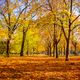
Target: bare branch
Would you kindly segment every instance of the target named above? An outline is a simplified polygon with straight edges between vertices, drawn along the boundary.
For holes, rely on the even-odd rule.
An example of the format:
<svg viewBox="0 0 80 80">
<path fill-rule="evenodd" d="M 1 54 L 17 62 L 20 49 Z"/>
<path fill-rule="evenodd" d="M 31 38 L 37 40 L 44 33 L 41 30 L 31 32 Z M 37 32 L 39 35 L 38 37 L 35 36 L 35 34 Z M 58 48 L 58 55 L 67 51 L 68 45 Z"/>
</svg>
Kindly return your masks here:
<svg viewBox="0 0 80 80">
<path fill-rule="evenodd" d="M 78 24 L 74 26 L 73 29 L 70 30 L 72 31 L 79 26 L 80 26 L 80 24 Z"/>
<path fill-rule="evenodd" d="M 79 15 L 71 22 L 71 26 L 80 16 L 80 15 Z"/>
<path fill-rule="evenodd" d="M 48 1 L 49 8 L 50 6 L 50 11 L 54 12 L 53 11 L 52 7 L 50 1 L 51 0 L 46 0 Z"/>
<path fill-rule="evenodd" d="M 57 19 L 61 22 L 61 26 L 59 27 L 61 27 L 63 32 L 66 39 L 67 41 L 67 37 L 64 29 L 62 20 L 60 20 L 57 16 Z"/>
<path fill-rule="evenodd" d="M 18 17 L 17 18 L 16 23 L 15 21 L 14 28 L 16 26 L 17 22 L 18 22 L 20 17 L 23 12 L 29 5 L 26 4 L 25 8 L 23 8 L 21 12 L 20 12 Z"/>
</svg>

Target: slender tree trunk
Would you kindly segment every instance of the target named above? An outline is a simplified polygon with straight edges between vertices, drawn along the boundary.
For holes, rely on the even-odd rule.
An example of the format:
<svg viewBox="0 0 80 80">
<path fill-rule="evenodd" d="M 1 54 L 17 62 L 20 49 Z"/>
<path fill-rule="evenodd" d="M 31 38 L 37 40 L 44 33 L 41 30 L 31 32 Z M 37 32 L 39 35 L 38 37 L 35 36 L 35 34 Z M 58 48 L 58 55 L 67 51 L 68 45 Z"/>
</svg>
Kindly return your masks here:
<svg viewBox="0 0 80 80">
<path fill-rule="evenodd" d="M 58 49 L 57 45 L 58 47 L 57 42 L 55 46 L 56 50 L 56 58 L 58 58 Z"/>
<path fill-rule="evenodd" d="M 51 57 L 51 43 L 49 43 L 50 47 L 49 45 L 49 54 Z"/>
<path fill-rule="evenodd" d="M 26 53 L 28 57 L 29 54 L 29 45 L 27 40 L 27 52 Z"/>
<path fill-rule="evenodd" d="M 9 57 L 9 48 L 10 40 L 8 39 L 7 41 L 7 45 L 6 56 Z"/>
<path fill-rule="evenodd" d="M 76 48 L 76 44 L 75 47 L 75 55 L 77 55 Z"/>
<path fill-rule="evenodd" d="M 67 39 L 67 40 L 66 44 L 67 42 L 66 47 L 66 59 L 64 60 L 68 61 L 69 59 L 68 60 L 69 50 L 69 39 Z"/>
<path fill-rule="evenodd" d="M 28 57 L 28 49 L 26 53 L 27 55 Z"/>
<path fill-rule="evenodd" d="M 24 31 L 24 27 L 23 30 L 23 34 L 22 43 L 21 47 L 20 56 L 24 56 L 24 45 L 26 36 L 26 32 Z"/>
<path fill-rule="evenodd" d="M 10 17 L 11 19 L 11 14 L 9 10 L 10 6 L 9 7 L 9 2 L 10 1 L 6 0 L 7 5 L 6 3 L 7 7 L 8 15 L 8 34 L 7 45 L 6 56 L 9 57 L 9 53 L 10 49 L 9 51 L 10 47 L 10 43 L 11 37 L 11 32 L 10 28 L 11 26 L 11 22 L 9 21 L 11 21 Z"/>
<path fill-rule="evenodd" d="M 55 55 L 55 42 L 53 45 L 53 58 Z"/>
<path fill-rule="evenodd" d="M 65 54 L 65 44 L 64 46 L 64 56 Z"/>
<path fill-rule="evenodd" d="M 61 57 L 63 55 L 62 46 L 61 48 Z"/>
<path fill-rule="evenodd" d="M 66 40 L 66 44 L 67 42 L 66 47 L 66 59 L 64 60 L 68 61 L 69 59 L 68 60 L 69 50 L 69 43 L 70 39 L 71 27 L 72 23 L 71 22 L 71 18 L 69 20 L 69 27 L 68 34 L 68 38 Z M 70 14 L 71 12 L 70 17 L 71 17 L 72 13 L 72 0 L 71 0 L 70 9 Z"/>
<path fill-rule="evenodd" d="M 8 58 L 9 56 L 9 55 L 10 49 L 9 51 L 10 47 L 10 44 L 11 36 L 10 32 L 8 32 L 8 36 L 7 43 L 6 55 Z"/>
<path fill-rule="evenodd" d="M 55 27 L 56 29 L 56 24 L 54 24 L 54 33 L 53 37 L 54 35 L 53 44 L 53 58 L 55 55 L 55 46 L 56 48 L 55 43 L 56 35 L 56 31 Z M 54 18 L 54 20 L 55 20 L 55 19 Z"/>
<path fill-rule="evenodd" d="M 47 55 L 49 55 L 49 47 L 47 47 Z"/>
<path fill-rule="evenodd" d="M 77 55 L 77 46 L 76 42 L 74 46 L 75 48 L 75 55 Z"/>
</svg>

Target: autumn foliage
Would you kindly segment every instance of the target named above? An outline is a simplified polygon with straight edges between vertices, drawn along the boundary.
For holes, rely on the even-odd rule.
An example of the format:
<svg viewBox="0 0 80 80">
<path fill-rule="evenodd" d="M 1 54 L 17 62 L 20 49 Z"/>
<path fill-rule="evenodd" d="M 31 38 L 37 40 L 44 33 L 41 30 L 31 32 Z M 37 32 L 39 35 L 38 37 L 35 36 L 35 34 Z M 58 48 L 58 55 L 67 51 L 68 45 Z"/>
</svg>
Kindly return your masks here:
<svg viewBox="0 0 80 80">
<path fill-rule="evenodd" d="M 80 54 L 80 0 L 0 0 L 0 58 L 0 79 L 9 80 L 15 79 L 22 80 L 80 80 L 80 72 L 79 74 L 80 66 L 80 62 L 79 58 Z"/>
</svg>

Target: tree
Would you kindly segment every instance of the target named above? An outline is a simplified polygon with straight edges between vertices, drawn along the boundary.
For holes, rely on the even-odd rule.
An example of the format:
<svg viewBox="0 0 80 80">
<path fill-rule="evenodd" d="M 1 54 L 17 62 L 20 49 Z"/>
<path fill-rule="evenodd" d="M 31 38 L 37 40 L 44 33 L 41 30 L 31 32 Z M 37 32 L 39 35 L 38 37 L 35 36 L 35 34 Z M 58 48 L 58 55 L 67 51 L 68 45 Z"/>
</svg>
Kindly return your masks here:
<svg viewBox="0 0 80 80">
<path fill-rule="evenodd" d="M 5 5 L 1 5 L 1 9 L 2 8 L 0 12 L 0 13 L 2 17 L 1 21 L 6 20 L 4 21 L 5 23 L 5 27 L 7 28 L 8 32 L 7 47 L 7 51 L 6 52 L 8 58 L 9 56 L 9 50 L 10 44 L 11 36 L 15 30 L 19 25 L 18 22 L 21 16 L 21 15 L 24 11 L 24 10 L 30 6 L 30 2 L 28 2 L 28 0 L 26 2 L 26 6 L 24 8 L 23 7 L 21 11 L 17 13 L 17 17 L 16 15 L 15 18 L 16 16 L 15 23 L 14 21 L 12 25 L 11 18 L 11 16 L 12 18 L 14 14 L 15 16 L 16 13 L 14 13 L 14 10 L 17 10 L 18 7 L 22 7 L 22 5 L 19 5 L 19 1 L 18 0 L 13 2 L 14 1 L 9 0 L 5 0 L 3 4 Z M 13 6 L 12 7 L 12 8 L 9 7 Z M 24 3 L 23 1 L 22 4 Z M 5 7 L 6 7 L 6 8 L 5 9 Z"/>
<path fill-rule="evenodd" d="M 26 33 L 28 30 L 28 25 L 30 24 L 25 22 L 22 30 L 22 35 L 23 33 L 22 38 L 22 42 L 21 47 L 20 56 L 23 56 L 24 54 L 23 55 L 24 51 L 24 45 L 26 37 Z M 26 26 L 24 25 L 27 24 Z"/>
<path fill-rule="evenodd" d="M 54 27 L 54 31 L 53 32 L 55 33 L 53 34 L 53 57 L 56 51 L 56 58 L 58 58 L 58 50 L 57 47 L 58 47 L 58 44 L 61 38 L 62 32 L 60 33 L 60 36 L 58 32 L 59 32 L 59 29 L 58 28 L 60 27 L 56 23 L 57 22 L 57 15 L 58 15 L 57 13 L 58 13 L 58 10 L 59 10 L 60 6 L 57 6 L 58 4 L 60 5 L 58 0 L 57 1 L 54 0 L 54 1 L 53 0 L 47 0 L 47 7 L 45 8 L 53 14 L 54 17 L 53 17 L 53 24 L 54 26 L 53 27 Z M 60 2 L 61 2 L 61 1 Z M 58 27 L 58 28 L 57 27 Z M 57 33 L 58 33 L 58 34 Z M 59 36 L 58 35 L 59 35 Z"/>
<path fill-rule="evenodd" d="M 22 18 L 24 20 L 29 18 L 31 13 L 32 15 L 35 11 L 35 10 L 39 9 L 37 7 L 41 7 L 36 4 L 36 5 L 35 7 L 35 3 L 34 0 L 31 1 L 27 0 L 22 0 L 24 1 L 18 0 L 13 1 L 11 0 L 5 0 L 3 4 L 1 6 L 2 9 L 0 10 L 0 14 L 2 17 L 1 22 L 3 23 L 1 24 L 5 24 L 2 26 L 5 26 L 7 28 L 8 32 L 7 46 L 7 51 L 6 51 L 8 58 L 9 56 L 9 50 L 11 38 L 11 36 L 17 28 L 18 27 L 21 25 L 23 24 L 19 22 L 21 19 Z M 14 17 L 15 17 L 15 21 L 12 22 L 11 18 Z M 25 18 L 23 17 L 24 15 L 24 11 L 26 15 L 25 14 Z M 23 29 L 23 34 L 25 34 L 24 30 L 25 31 L 24 29 Z M 24 46 L 23 44 L 21 45 Z M 32 5 L 32 9 L 31 7 Z M 24 42 L 23 40 L 22 44 L 23 42 Z M 22 50 L 21 52 L 23 52 Z"/>
<path fill-rule="evenodd" d="M 69 3 L 70 3 L 69 8 L 70 9 L 66 11 L 66 15 L 68 12 L 68 17 L 67 15 L 68 21 L 68 29 L 67 36 L 63 25 L 64 24 L 63 21 L 59 20 L 61 21 L 61 24 L 62 26 L 61 25 L 63 33 L 66 40 L 66 59 L 64 60 L 68 61 L 69 49 L 70 38 L 72 30 L 76 28 L 78 26 L 76 26 L 72 28 L 73 23 L 78 19 L 80 15 L 76 16 L 72 21 L 73 13 L 73 0 L 70 0 Z M 65 0 L 64 1 L 65 6 L 67 6 L 67 4 Z M 64 18 L 64 16 L 61 17 Z M 65 12 L 64 13 L 65 15 Z"/>
</svg>

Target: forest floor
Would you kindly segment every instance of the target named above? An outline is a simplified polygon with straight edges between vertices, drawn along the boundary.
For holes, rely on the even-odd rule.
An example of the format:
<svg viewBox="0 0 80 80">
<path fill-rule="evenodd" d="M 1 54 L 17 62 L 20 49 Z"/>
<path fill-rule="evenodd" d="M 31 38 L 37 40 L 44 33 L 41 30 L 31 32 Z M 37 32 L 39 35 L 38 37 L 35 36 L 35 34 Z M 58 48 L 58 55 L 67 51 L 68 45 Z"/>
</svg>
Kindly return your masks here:
<svg viewBox="0 0 80 80">
<path fill-rule="evenodd" d="M 80 80 L 80 58 L 79 56 L 77 57 L 78 56 L 74 57 L 70 57 L 70 59 L 67 63 L 65 60 L 65 58 L 61 57 L 58 59 L 56 59 L 52 57 L 40 57 L 36 56 L 38 57 L 11 57 L 7 58 L 3 57 L 0 57 L 0 80 Z"/>
</svg>

